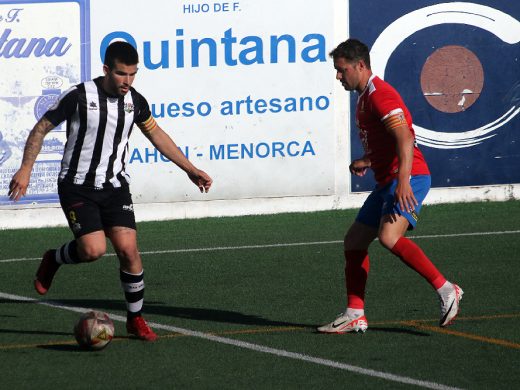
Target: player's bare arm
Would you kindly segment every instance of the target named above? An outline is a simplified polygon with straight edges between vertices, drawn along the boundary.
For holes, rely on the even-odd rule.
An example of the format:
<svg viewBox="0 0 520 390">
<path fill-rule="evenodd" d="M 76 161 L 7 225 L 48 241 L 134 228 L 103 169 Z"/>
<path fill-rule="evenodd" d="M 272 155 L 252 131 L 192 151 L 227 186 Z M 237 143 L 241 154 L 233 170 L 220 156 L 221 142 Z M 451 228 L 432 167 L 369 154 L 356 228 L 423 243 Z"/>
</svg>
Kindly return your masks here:
<svg viewBox="0 0 520 390">
<path fill-rule="evenodd" d="M 371 161 L 368 157 L 364 156 L 364 157 L 355 160 L 350 164 L 349 169 L 351 173 L 352 174 L 358 176 L 364 176 L 371 165 Z"/>
<path fill-rule="evenodd" d="M 36 124 L 29 134 L 25 147 L 21 165 L 19 170 L 14 174 L 9 186 L 8 196 L 9 196 L 11 200 L 17 201 L 26 194 L 27 188 L 29 184 L 31 172 L 35 161 L 42 147 L 44 138 L 55 126 L 43 116 Z"/>
<path fill-rule="evenodd" d="M 185 156 L 171 138 L 160 126 L 156 124 L 152 117 L 148 121 L 143 124 L 139 125 L 144 134 L 156 148 L 161 153 L 180 168 L 185 171 L 192 182 L 199 187 L 200 192 L 208 192 L 212 184 L 212 180 L 210 176 L 203 171 L 195 167 Z M 152 119 L 153 123 L 148 122 Z"/>
<path fill-rule="evenodd" d="M 408 210 L 409 211 L 414 210 L 418 203 L 412 190 L 410 183 L 410 177 L 412 166 L 413 158 L 414 138 L 402 116 L 402 113 L 400 118 L 392 118 L 392 116 L 384 120 L 385 127 L 396 140 L 396 149 L 399 162 L 398 181 L 395 192 L 395 199 L 400 205 L 402 211 Z"/>
</svg>

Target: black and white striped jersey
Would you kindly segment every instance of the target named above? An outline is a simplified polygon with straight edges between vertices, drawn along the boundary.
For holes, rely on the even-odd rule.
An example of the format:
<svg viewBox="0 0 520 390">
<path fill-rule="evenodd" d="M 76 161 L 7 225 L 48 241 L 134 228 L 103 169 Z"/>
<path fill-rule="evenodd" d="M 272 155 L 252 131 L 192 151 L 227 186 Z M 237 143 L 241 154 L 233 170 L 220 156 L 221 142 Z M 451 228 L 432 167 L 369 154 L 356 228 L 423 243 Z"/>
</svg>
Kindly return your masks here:
<svg viewBox="0 0 520 390">
<path fill-rule="evenodd" d="M 98 188 L 120 187 L 129 184 L 129 176 L 125 170 L 129 152 L 128 147 L 128 140 L 135 122 L 140 125 L 151 119 L 151 114 L 147 100 L 132 87 L 125 96 L 119 97 L 107 96 L 102 87 L 103 76 L 93 80 L 76 85 L 63 93 L 56 104 L 44 115 L 55 127 L 67 120 L 66 131 L 67 138 L 58 181 Z"/>
</svg>

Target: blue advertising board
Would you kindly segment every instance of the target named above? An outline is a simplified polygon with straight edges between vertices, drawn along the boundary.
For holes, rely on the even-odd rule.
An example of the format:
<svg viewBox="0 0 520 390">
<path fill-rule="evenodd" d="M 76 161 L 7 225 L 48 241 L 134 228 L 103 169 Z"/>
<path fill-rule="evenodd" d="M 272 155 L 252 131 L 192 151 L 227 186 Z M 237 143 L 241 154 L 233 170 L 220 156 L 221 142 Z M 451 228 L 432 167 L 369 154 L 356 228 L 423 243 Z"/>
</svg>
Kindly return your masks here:
<svg viewBox="0 0 520 390">
<path fill-rule="evenodd" d="M 371 50 L 372 69 L 375 74 L 392 84 L 401 94 L 412 115 L 418 143 L 426 158 L 432 172 L 432 187 L 460 187 L 520 183 L 520 114 L 520 2 L 501 0 L 469 2 L 439 2 L 426 0 L 370 2 L 362 0 L 350 0 L 350 37 L 359 39 L 368 45 Z M 352 114 L 351 125 L 352 159 L 359 158 L 363 153 Z M 366 178 L 352 177 L 352 188 L 354 192 L 372 190 L 375 181 Z M 355 112 L 357 93 L 351 93 L 351 113 Z"/>
</svg>

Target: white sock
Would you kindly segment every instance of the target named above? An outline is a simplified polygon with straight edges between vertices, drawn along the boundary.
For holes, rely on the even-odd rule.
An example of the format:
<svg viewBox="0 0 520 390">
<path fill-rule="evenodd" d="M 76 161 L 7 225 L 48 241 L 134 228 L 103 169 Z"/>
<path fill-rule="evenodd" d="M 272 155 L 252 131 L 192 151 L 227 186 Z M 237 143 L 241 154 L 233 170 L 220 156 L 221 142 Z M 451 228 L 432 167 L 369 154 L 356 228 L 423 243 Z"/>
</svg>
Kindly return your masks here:
<svg viewBox="0 0 520 390">
<path fill-rule="evenodd" d="M 446 281 L 438 290 L 437 288 L 437 293 L 442 297 L 446 297 L 451 293 L 453 292 L 454 287 L 452 283 L 448 281 Z"/>
<path fill-rule="evenodd" d="M 347 308 L 345 315 L 351 318 L 355 318 L 354 319 L 359 317 L 364 316 L 364 309 L 361 309 Z"/>
</svg>

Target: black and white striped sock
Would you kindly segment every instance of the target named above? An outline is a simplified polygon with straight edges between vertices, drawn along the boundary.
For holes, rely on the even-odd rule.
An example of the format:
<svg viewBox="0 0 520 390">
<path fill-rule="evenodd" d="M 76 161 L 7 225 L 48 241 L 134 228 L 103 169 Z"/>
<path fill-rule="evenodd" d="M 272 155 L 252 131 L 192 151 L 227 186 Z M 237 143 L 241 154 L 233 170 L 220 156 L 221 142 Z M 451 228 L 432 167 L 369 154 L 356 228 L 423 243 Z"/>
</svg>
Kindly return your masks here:
<svg viewBox="0 0 520 390">
<path fill-rule="evenodd" d="M 128 319 L 140 316 L 142 311 L 143 304 L 144 298 L 144 270 L 139 274 L 133 274 L 120 270 L 120 278 L 122 286 L 125 296 L 127 307 L 127 317 Z"/>
<path fill-rule="evenodd" d="M 77 264 L 81 262 L 77 253 L 77 244 L 76 240 L 74 240 L 68 243 L 67 243 L 56 249 L 56 262 L 59 264 Z"/>
</svg>

